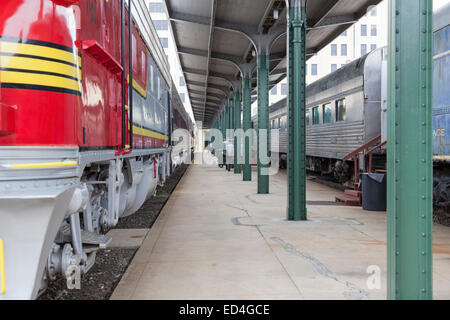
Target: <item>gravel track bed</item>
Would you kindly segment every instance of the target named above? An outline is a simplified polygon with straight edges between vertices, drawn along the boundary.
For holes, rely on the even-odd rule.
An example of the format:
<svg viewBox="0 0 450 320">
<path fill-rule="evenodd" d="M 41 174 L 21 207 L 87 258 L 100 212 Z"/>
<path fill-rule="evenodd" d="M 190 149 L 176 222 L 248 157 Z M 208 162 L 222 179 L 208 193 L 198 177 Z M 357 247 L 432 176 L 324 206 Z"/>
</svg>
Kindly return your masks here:
<svg viewBox="0 0 450 320">
<path fill-rule="evenodd" d="M 60 278 L 50 283 L 45 293 L 38 298 L 38 300 L 108 300 L 111 296 L 134 256 L 138 248 L 111 248 L 97 251 L 96 263 L 88 273 L 82 277 L 81 284 L 81 290 L 68 290 L 64 279 Z M 156 195 L 150 198 L 137 213 L 128 217 L 121 219 L 115 229 L 132 229 L 151 228 L 168 199 L 187 169 L 189 165 L 180 165 L 166 181 L 163 186 L 157 186 Z"/>
</svg>

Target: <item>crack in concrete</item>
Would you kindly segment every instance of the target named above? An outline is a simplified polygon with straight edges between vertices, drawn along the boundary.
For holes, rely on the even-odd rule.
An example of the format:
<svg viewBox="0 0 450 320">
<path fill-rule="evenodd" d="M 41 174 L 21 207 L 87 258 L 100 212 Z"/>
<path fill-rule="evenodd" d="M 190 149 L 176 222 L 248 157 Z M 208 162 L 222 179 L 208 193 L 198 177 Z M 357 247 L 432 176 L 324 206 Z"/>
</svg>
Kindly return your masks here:
<svg viewBox="0 0 450 320">
<path fill-rule="evenodd" d="M 236 217 L 231 219 L 232 223 L 237 226 L 243 226 L 258 227 L 262 225 L 254 224 L 246 224 L 241 222 L 240 219 L 243 218 L 249 218 L 246 216 L 242 217 Z"/>
<path fill-rule="evenodd" d="M 256 194 L 254 193 L 250 194 L 245 195 L 245 198 L 251 202 L 255 204 L 259 204 L 258 202 L 250 198 L 250 196 L 252 196 Z"/>
<path fill-rule="evenodd" d="M 343 292 L 344 297 L 349 300 L 360 300 L 369 295 L 367 292 L 359 288 L 355 285 L 347 281 L 340 280 L 337 276 L 320 261 L 316 258 L 312 256 L 305 253 L 301 252 L 295 248 L 292 244 L 286 242 L 278 237 L 274 236 L 269 239 L 281 245 L 285 251 L 306 260 L 315 268 L 317 272 L 323 276 L 327 277 L 345 285 L 345 286 L 352 291 Z"/>
<path fill-rule="evenodd" d="M 303 295 L 300 289 L 292 278 L 288 271 L 286 269 L 284 265 L 281 261 L 276 253 L 271 246 L 262 232 L 260 228 L 260 225 L 247 225 L 243 224 L 238 220 L 242 218 L 252 217 L 249 213 L 247 209 L 242 208 L 233 206 L 229 204 L 227 204 L 227 206 L 233 209 L 241 211 L 246 213 L 248 217 L 236 217 L 232 219 L 231 220 L 233 224 L 237 225 L 246 226 L 250 226 L 255 227 L 255 228 L 258 232 L 266 244 L 269 249 L 273 254 L 275 258 L 278 262 L 280 266 L 284 271 L 299 294 L 303 297 Z M 253 200 L 249 199 L 247 199 L 251 201 Z"/>
</svg>

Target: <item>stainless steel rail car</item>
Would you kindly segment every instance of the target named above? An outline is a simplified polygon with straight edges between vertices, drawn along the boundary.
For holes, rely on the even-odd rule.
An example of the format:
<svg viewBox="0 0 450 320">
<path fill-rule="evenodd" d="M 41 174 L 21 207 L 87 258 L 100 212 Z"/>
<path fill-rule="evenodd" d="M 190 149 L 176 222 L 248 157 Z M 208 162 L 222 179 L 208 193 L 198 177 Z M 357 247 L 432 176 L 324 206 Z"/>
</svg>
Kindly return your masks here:
<svg viewBox="0 0 450 320">
<path fill-rule="evenodd" d="M 382 66 L 386 59 L 386 48 L 380 48 L 346 65 L 332 73 L 307 86 L 306 109 L 306 116 L 307 134 L 306 139 L 307 169 L 325 174 L 333 174 L 341 181 L 349 179 L 352 171 L 348 164 L 343 164 L 342 159 L 348 154 L 381 134 L 382 116 L 381 92 L 382 78 L 386 76 L 382 71 Z M 270 107 L 270 128 L 279 130 L 280 167 L 286 167 L 287 142 L 287 117 L 286 98 Z M 361 167 L 365 165 L 365 161 L 359 161 Z M 257 126 L 255 117 L 253 126 Z M 364 157 L 363 152 L 360 157 Z"/>
</svg>

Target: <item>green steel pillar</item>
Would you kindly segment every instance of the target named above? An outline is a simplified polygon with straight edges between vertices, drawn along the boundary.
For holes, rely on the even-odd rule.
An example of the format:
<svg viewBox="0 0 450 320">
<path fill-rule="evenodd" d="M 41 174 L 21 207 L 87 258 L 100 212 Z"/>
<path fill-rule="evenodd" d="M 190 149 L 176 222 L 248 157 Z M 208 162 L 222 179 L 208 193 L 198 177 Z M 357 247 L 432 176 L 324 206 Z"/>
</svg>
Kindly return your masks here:
<svg viewBox="0 0 450 320">
<path fill-rule="evenodd" d="M 227 130 L 231 129 L 230 122 L 231 113 L 229 101 L 228 100 L 227 111 L 226 128 Z M 226 133 L 227 135 L 227 132 Z"/>
<path fill-rule="evenodd" d="M 237 90 L 234 95 L 234 129 L 236 130 L 241 129 L 241 93 Z M 240 161 L 241 153 L 240 151 L 242 147 L 241 145 L 242 143 L 241 139 L 237 136 L 235 134 L 234 139 L 234 173 L 236 174 L 240 174 L 241 172 L 241 165 Z"/>
<path fill-rule="evenodd" d="M 258 130 L 257 134 L 258 140 L 258 156 L 257 154 L 258 162 L 258 180 L 257 182 L 258 194 L 269 194 L 269 177 L 268 172 L 264 174 L 263 170 L 268 171 L 269 167 L 269 164 L 263 164 L 260 157 L 269 158 L 269 138 L 270 136 L 269 125 L 269 55 L 268 50 L 265 51 L 258 54 L 257 66 L 258 70 L 257 72 L 258 110 Z M 267 143 L 266 151 L 264 153 L 260 148 L 260 134 L 261 130 L 265 130 Z"/>
<path fill-rule="evenodd" d="M 221 125 L 222 139 L 225 139 L 225 108 L 222 112 L 221 117 Z"/>
<path fill-rule="evenodd" d="M 251 98 L 252 82 L 251 75 L 244 75 L 243 82 L 243 126 L 244 134 L 251 129 Z M 251 181 L 252 175 L 252 171 L 250 161 L 250 137 L 244 135 L 244 154 L 243 177 L 243 181 Z"/>
<path fill-rule="evenodd" d="M 305 81 L 306 43 L 306 9 L 303 1 L 295 1 L 289 9 L 288 30 L 289 51 L 288 56 L 288 64 L 289 68 L 288 77 L 289 86 L 288 105 L 288 157 L 287 164 L 288 186 L 288 196 L 287 219 L 296 221 L 307 220 L 306 197 L 306 147 L 305 98 L 306 88 Z"/>
<path fill-rule="evenodd" d="M 233 129 L 233 122 L 232 124 L 233 116 L 233 107 L 232 98 L 229 98 L 228 103 L 228 109 L 229 113 L 228 122 L 228 129 Z"/>
<path fill-rule="evenodd" d="M 389 27 L 388 132 L 387 220 L 388 236 L 388 299 L 432 299 L 432 244 L 433 202 L 432 141 L 432 0 L 389 0 Z"/>
</svg>

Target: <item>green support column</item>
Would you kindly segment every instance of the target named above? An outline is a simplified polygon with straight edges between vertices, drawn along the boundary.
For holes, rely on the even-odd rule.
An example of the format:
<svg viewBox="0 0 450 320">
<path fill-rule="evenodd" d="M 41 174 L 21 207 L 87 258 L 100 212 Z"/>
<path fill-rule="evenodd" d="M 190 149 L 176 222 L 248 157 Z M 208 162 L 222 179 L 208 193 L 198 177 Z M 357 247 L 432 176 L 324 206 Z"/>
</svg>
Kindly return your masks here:
<svg viewBox="0 0 450 320">
<path fill-rule="evenodd" d="M 257 182 L 258 194 L 269 194 L 269 174 L 263 174 L 262 170 L 268 171 L 269 167 L 269 164 L 262 164 L 260 157 L 269 157 L 269 140 L 270 136 L 269 127 L 269 85 L 268 87 L 269 79 L 269 57 L 268 52 L 258 53 L 257 68 L 258 68 L 257 75 L 257 79 L 258 85 L 257 89 L 258 93 L 258 130 L 257 134 L 258 140 L 258 156 L 257 154 L 258 162 L 258 180 Z M 260 149 L 260 130 L 266 130 L 267 143 L 266 154 L 263 155 Z"/>
<path fill-rule="evenodd" d="M 233 97 L 231 96 L 229 101 L 230 105 L 229 104 L 230 112 L 230 129 L 234 130 L 234 106 Z"/>
<path fill-rule="evenodd" d="M 243 127 L 244 133 L 248 132 L 251 128 L 251 100 L 252 80 L 250 75 L 248 76 L 244 76 L 243 81 Z M 244 154 L 243 177 L 243 181 L 251 181 L 252 175 L 252 171 L 250 161 L 250 137 L 244 136 L 245 141 L 244 142 L 245 146 L 244 147 Z"/>
<path fill-rule="evenodd" d="M 388 211 L 387 215 L 388 241 L 388 299 L 432 299 L 432 244 L 433 202 L 432 141 L 432 0 L 390 0 L 389 5 L 390 18 L 389 25 L 389 49 L 388 108 L 388 156 L 387 199 Z"/>
<path fill-rule="evenodd" d="M 287 164 L 288 186 L 288 199 L 287 216 L 288 220 L 298 221 L 307 219 L 306 200 L 306 146 L 305 99 L 306 87 L 305 83 L 306 41 L 306 9 L 302 1 L 295 1 L 294 6 L 289 8 L 288 34 L 289 44 L 288 62 L 289 70 L 288 122 L 288 157 Z"/>
<path fill-rule="evenodd" d="M 234 129 L 236 130 L 241 129 L 241 95 L 239 91 L 236 91 L 234 95 Z M 234 173 L 236 174 L 240 174 L 241 172 L 241 163 L 239 163 L 240 154 L 241 146 L 241 141 L 235 134 L 234 139 Z"/>
<path fill-rule="evenodd" d="M 227 118 L 226 122 L 227 120 L 226 128 L 227 130 L 231 129 L 230 122 L 231 115 L 230 104 L 228 100 L 227 111 Z"/>
<path fill-rule="evenodd" d="M 221 116 L 221 125 L 222 139 L 225 139 L 225 123 L 224 118 L 225 120 L 225 110 L 223 110 Z"/>
</svg>

